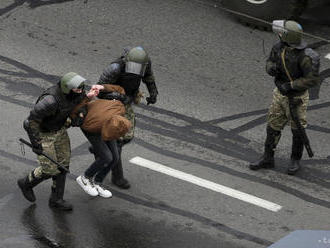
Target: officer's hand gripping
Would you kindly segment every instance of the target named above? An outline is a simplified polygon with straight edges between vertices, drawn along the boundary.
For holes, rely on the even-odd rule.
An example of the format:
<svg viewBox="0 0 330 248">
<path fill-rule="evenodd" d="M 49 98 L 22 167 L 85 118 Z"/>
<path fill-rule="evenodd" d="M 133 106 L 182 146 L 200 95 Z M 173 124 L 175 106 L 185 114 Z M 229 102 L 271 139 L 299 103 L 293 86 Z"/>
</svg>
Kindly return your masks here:
<svg viewBox="0 0 330 248">
<path fill-rule="evenodd" d="M 151 96 L 153 95 L 150 96 L 146 98 L 147 104 L 147 105 L 151 104 L 155 104 L 157 100 L 157 96 Z"/>
<path fill-rule="evenodd" d="M 37 142 L 31 142 L 32 146 L 32 150 L 35 154 L 40 155 L 43 153 L 43 149 L 41 144 Z"/>
<path fill-rule="evenodd" d="M 279 90 L 281 93 L 281 94 L 285 95 L 285 96 L 289 94 L 292 89 L 291 84 L 290 82 L 286 82 L 288 83 L 283 83 L 279 85 Z"/>
</svg>

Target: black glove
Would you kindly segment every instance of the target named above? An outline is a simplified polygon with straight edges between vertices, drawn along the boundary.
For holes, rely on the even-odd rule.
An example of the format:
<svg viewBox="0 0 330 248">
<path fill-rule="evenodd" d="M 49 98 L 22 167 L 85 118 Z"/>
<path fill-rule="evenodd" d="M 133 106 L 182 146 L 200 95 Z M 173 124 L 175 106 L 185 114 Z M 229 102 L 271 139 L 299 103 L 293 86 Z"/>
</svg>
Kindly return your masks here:
<svg viewBox="0 0 330 248">
<path fill-rule="evenodd" d="M 286 82 L 288 83 L 283 83 L 278 86 L 278 88 L 281 94 L 286 96 L 287 95 L 289 94 L 292 89 L 291 84 L 290 82 Z"/>
<path fill-rule="evenodd" d="M 33 142 L 31 141 L 32 146 L 32 150 L 35 154 L 40 155 L 42 154 L 43 150 L 41 143 L 40 143 L 33 141 Z"/>
<path fill-rule="evenodd" d="M 76 127 L 78 127 L 82 125 L 87 114 L 87 108 L 85 107 L 83 107 L 78 110 L 76 118 L 72 119 L 71 120 L 71 126 Z"/>
<path fill-rule="evenodd" d="M 277 68 L 276 66 L 271 66 L 268 70 L 268 74 L 272 76 L 274 76 L 278 73 Z"/>
<path fill-rule="evenodd" d="M 125 105 L 130 104 L 131 101 L 129 96 L 121 94 L 121 95 L 119 100 Z"/>
<path fill-rule="evenodd" d="M 147 104 L 147 105 L 151 104 L 155 104 L 157 100 L 158 91 L 156 85 L 154 81 L 152 82 L 150 82 L 146 84 L 150 96 L 146 98 Z"/>
<path fill-rule="evenodd" d="M 23 121 L 23 126 L 27 133 L 31 143 L 33 152 L 37 154 L 38 155 L 42 155 L 40 154 L 44 151 L 43 150 L 41 143 L 41 140 L 39 134 L 36 130 L 32 129 L 30 125 L 30 121 L 31 120 L 27 119 Z"/>
<path fill-rule="evenodd" d="M 146 98 L 147 104 L 147 105 L 151 104 L 155 104 L 157 100 L 157 95 L 152 95 Z"/>
</svg>

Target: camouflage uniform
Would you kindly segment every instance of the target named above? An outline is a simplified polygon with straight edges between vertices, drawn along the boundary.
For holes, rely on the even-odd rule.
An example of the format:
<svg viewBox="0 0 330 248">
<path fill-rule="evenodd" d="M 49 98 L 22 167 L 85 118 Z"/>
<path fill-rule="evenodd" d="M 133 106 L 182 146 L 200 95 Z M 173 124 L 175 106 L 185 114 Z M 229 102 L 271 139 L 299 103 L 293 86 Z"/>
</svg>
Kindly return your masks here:
<svg viewBox="0 0 330 248">
<path fill-rule="evenodd" d="M 62 127 L 59 131 L 49 132 L 48 133 L 44 132 L 40 132 L 40 135 L 43 151 L 52 158 L 67 169 L 69 168 L 70 159 L 71 155 L 71 151 L 70 142 L 66 127 Z M 42 178 L 46 176 L 54 176 L 62 172 L 58 168 L 58 166 L 42 155 L 38 155 L 37 158 L 40 166 L 35 169 L 31 172 L 29 176 L 32 182 L 32 177 L 38 178 Z M 56 189 L 56 184 L 52 186 Z"/>
<path fill-rule="evenodd" d="M 147 86 L 150 96 L 146 98 L 147 102 L 152 104 L 156 103 L 156 100 L 158 93 L 152 68 L 151 61 L 145 52 L 141 47 L 137 47 L 130 50 L 126 50 L 122 56 L 116 60 L 112 62 L 109 66 L 105 68 L 99 79 L 99 84 L 112 84 L 121 86 L 125 91 L 125 96 L 118 97 L 111 93 L 101 94 L 100 93 L 99 98 L 108 99 L 115 99 L 120 100 L 125 104 L 126 112 L 125 117 L 131 122 L 132 126 L 128 133 L 123 137 L 118 140 L 118 146 L 119 154 L 121 154 L 122 146 L 132 140 L 134 136 L 135 124 L 135 115 L 132 104 L 137 104 L 139 102 L 141 95 L 139 88 L 142 81 Z M 118 186 L 122 188 L 128 188 L 129 186 L 128 181 L 123 176 L 122 162 L 120 158 L 118 163 L 114 167 L 112 171 L 112 181 Z M 128 70 L 127 64 L 132 62 L 135 64 L 143 64 L 145 67 L 141 74 L 136 73 Z"/>
<path fill-rule="evenodd" d="M 125 116 L 131 123 L 131 127 L 129 131 L 122 137 L 121 136 L 120 140 L 127 143 L 128 142 L 134 138 L 135 124 L 136 124 L 135 119 L 135 114 L 133 108 L 131 104 L 127 104 L 126 106 L 125 104 L 126 113 L 125 111 Z"/>
<path fill-rule="evenodd" d="M 299 168 L 299 162 L 303 153 L 303 142 L 297 129 L 296 124 L 292 120 L 289 107 L 289 96 L 292 97 L 296 107 L 296 110 L 299 121 L 305 129 L 307 125 L 306 114 L 309 97 L 308 89 L 319 83 L 319 55 L 314 51 L 301 43 L 298 47 L 291 47 L 286 43 L 282 41 L 274 45 L 267 61 L 266 69 L 267 73 L 275 78 L 275 83 L 276 87 L 273 92 L 273 99 L 268 112 L 267 121 L 267 134 L 264 153 L 261 159 L 255 162 L 250 164 L 250 169 L 255 170 L 262 168 L 270 168 L 274 167 L 274 152 L 281 136 L 281 131 L 287 124 L 291 126 L 293 136 L 292 141 L 291 163 L 288 168 L 288 174 L 293 175 Z M 283 63 L 284 58 L 285 64 Z"/>
<path fill-rule="evenodd" d="M 272 127 L 275 130 L 281 131 L 286 125 L 290 125 L 293 129 L 297 129 L 295 122 L 291 118 L 289 106 L 288 97 L 283 95 L 279 91 L 276 87 L 273 91 L 273 98 L 272 103 L 269 109 L 267 117 L 267 121 L 268 125 Z M 305 90 L 302 96 L 297 96 L 293 98 L 297 103 L 297 114 L 301 124 L 305 129 L 307 126 L 306 113 L 309 100 L 309 94 L 307 90 Z"/>
<path fill-rule="evenodd" d="M 26 199 L 32 202 L 36 200 L 32 189 L 41 182 L 52 177 L 53 183 L 51 190 L 51 195 L 49 199 L 49 206 L 62 210 L 72 210 L 72 205 L 63 200 L 66 176 L 67 170 L 69 167 L 71 151 L 70 142 L 67 131 L 69 116 L 75 106 L 79 104 L 85 96 L 84 92 L 82 89 L 85 79 L 75 73 L 66 73 L 58 84 L 45 90 L 38 99 L 29 116 L 24 122 L 24 127 L 27 132 L 31 142 L 33 151 L 38 155 L 39 166 L 33 170 L 25 177 L 18 180 L 18 185 L 21 189 L 23 194 Z M 64 167 L 62 169 L 42 155 L 43 152 L 60 164 Z M 77 89 L 79 93 L 71 91 L 71 89 Z"/>
</svg>

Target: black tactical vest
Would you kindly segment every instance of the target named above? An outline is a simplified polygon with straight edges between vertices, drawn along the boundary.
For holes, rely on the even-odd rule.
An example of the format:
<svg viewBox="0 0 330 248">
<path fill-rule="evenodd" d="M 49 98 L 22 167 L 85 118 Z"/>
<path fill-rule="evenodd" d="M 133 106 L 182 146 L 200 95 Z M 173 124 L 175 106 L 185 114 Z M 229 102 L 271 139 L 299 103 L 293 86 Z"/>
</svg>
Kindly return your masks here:
<svg viewBox="0 0 330 248">
<path fill-rule="evenodd" d="M 118 85 L 124 88 L 126 95 L 134 97 L 137 93 L 139 89 L 142 77 L 134 74 L 128 73 L 125 72 L 125 62 L 121 59 L 119 59 L 113 63 L 119 63 L 121 70 L 121 72 L 118 78 L 114 84 Z"/>
<path fill-rule="evenodd" d="M 274 46 L 275 56 L 276 66 L 278 71 L 279 71 L 278 75 L 276 75 L 277 80 L 281 81 L 282 82 L 290 82 L 290 80 L 287 75 L 284 66 L 282 62 L 281 54 L 285 47 L 286 47 L 285 59 L 286 66 L 293 80 L 297 79 L 304 76 L 303 72 L 299 66 L 300 61 L 305 55 L 306 57 L 305 50 L 309 48 L 301 49 L 294 49 L 287 47 L 284 43 L 280 42 Z"/>
<path fill-rule="evenodd" d="M 61 129 L 64 125 L 67 119 L 75 106 L 79 103 L 80 103 L 84 95 L 85 94 L 80 94 L 82 95 L 71 99 L 69 99 L 67 95 L 63 94 L 60 88 L 60 84 L 55 86 L 51 87 L 44 91 L 39 97 L 36 102 L 40 101 L 41 98 L 47 95 L 51 95 L 56 99 L 58 106 L 56 113 L 54 115 L 45 117 L 41 122 L 40 127 L 41 131 L 46 132 L 57 131 Z"/>
</svg>

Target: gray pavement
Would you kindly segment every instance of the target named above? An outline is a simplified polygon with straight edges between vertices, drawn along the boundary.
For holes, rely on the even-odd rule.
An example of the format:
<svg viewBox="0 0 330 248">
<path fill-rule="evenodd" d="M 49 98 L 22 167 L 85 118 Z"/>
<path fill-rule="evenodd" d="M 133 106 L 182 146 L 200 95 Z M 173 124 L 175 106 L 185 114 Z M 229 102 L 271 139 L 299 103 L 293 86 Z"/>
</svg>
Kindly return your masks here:
<svg viewBox="0 0 330 248">
<path fill-rule="evenodd" d="M 330 46 L 311 39 L 307 40 L 321 55 L 322 84 L 319 98 L 311 101 L 308 116 L 309 123 L 308 132 L 315 155 L 313 160 L 304 155 L 302 172 L 292 178 L 284 173 L 290 157 L 291 139 L 289 128 L 284 130 L 276 155 L 276 169 L 254 172 L 248 170 L 248 163 L 261 155 L 265 136 L 265 117 L 274 85 L 264 70 L 266 57 L 272 45 L 277 39 L 273 34 L 251 29 L 238 23 L 234 18 L 215 7 L 216 1 L 184 1 L 170 0 L 136 1 L 130 0 L 112 1 L 70 0 L 56 1 L 2 0 L 0 6 L 0 99 L 1 105 L 0 190 L 0 247 L 216 247 L 267 247 L 293 231 L 307 229 L 330 230 L 329 216 L 330 212 L 329 107 L 329 60 L 324 57 L 329 53 Z M 64 214 L 51 211 L 47 206 L 50 182 L 41 184 L 36 188 L 37 204 L 32 206 L 21 196 L 15 180 L 36 166 L 35 155 L 26 148 L 24 155 L 17 141 L 19 137 L 27 137 L 21 125 L 39 93 L 56 82 L 58 76 L 69 71 L 74 71 L 96 82 L 103 68 L 120 54 L 124 46 L 143 45 L 151 55 L 160 96 L 156 105 L 148 106 L 144 103 L 135 107 L 137 118 L 136 139 L 124 149 L 125 174 L 133 186 L 125 191 L 114 187 L 107 178 L 106 183 L 114 194 L 113 199 L 89 198 L 73 180 L 94 160 L 87 150 L 88 144 L 79 129 L 69 129 L 73 151 L 70 175 L 65 195 L 75 206 L 74 213 Z M 283 209 L 274 212 L 157 172 L 133 164 L 128 161 L 137 156 L 236 190 L 279 204 Z M 301 19 L 306 32 L 330 38 L 329 25 L 321 20 L 327 19 L 325 8 L 309 10 Z"/>
</svg>

